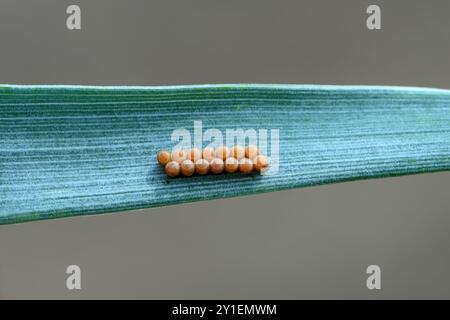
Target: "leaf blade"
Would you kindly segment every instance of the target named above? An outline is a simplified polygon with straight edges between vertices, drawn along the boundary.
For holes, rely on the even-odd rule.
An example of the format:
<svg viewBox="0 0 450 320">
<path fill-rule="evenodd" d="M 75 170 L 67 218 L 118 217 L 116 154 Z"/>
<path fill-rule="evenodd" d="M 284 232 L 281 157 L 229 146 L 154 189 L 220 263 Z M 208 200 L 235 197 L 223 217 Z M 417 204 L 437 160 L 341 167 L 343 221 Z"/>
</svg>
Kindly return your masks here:
<svg viewBox="0 0 450 320">
<path fill-rule="evenodd" d="M 450 170 L 450 90 L 393 87 L 278 85 L 206 85 L 199 86 L 143 87 L 31 86 L 0 86 L 0 175 L 0 223 L 4 224 L 77 215 L 102 213 L 159 206 L 194 201 L 235 196 L 351 180 Z M 193 120 L 202 120 L 204 129 L 251 128 L 280 129 L 280 171 L 278 175 L 262 177 L 231 175 L 168 179 L 155 162 L 155 153 L 162 148 L 171 148 L 170 135 L 175 128 L 186 128 L 192 131 Z"/>
</svg>

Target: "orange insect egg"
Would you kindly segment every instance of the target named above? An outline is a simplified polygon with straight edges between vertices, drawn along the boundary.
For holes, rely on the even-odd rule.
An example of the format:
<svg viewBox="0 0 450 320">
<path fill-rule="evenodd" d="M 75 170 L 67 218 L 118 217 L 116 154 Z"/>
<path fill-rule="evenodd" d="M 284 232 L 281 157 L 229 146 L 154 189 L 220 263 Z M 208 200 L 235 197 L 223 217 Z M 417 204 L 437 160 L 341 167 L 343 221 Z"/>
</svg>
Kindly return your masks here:
<svg viewBox="0 0 450 320">
<path fill-rule="evenodd" d="M 157 160 L 161 165 L 165 165 L 171 160 L 171 156 L 169 152 L 165 150 L 161 150 L 157 155 Z"/>
<path fill-rule="evenodd" d="M 165 171 L 167 175 L 171 177 L 175 177 L 179 175 L 180 173 L 180 165 L 178 162 L 174 161 L 169 161 L 165 166 Z"/>
<path fill-rule="evenodd" d="M 217 148 L 215 154 L 217 158 L 221 158 L 223 160 L 227 159 L 230 155 L 230 149 L 225 146 L 219 146 L 221 147 Z"/>
<path fill-rule="evenodd" d="M 197 160 L 202 158 L 202 154 L 200 150 L 196 148 L 193 148 L 189 150 L 188 155 L 188 159 L 194 162 L 198 161 Z"/>
<path fill-rule="evenodd" d="M 239 168 L 240 172 L 245 173 L 243 174 L 247 174 L 251 172 L 252 172 L 253 168 L 253 163 L 250 159 L 246 158 L 242 158 L 239 162 Z"/>
<path fill-rule="evenodd" d="M 197 174 L 203 175 L 207 174 L 209 171 L 210 166 L 209 162 L 205 159 L 198 159 L 195 163 L 195 170 Z"/>
<path fill-rule="evenodd" d="M 188 159 L 187 159 L 182 162 L 180 167 L 181 169 L 181 173 L 185 176 L 191 176 L 193 175 L 195 171 L 195 167 L 194 162 Z"/>
<path fill-rule="evenodd" d="M 245 155 L 245 148 L 239 145 L 234 145 L 231 151 L 231 156 L 232 156 L 238 160 L 241 160 Z"/>
<path fill-rule="evenodd" d="M 214 158 L 210 163 L 210 171 L 215 174 L 218 174 L 222 172 L 224 168 L 224 163 L 222 159 L 218 158 Z"/>
<path fill-rule="evenodd" d="M 255 170 L 260 171 L 265 168 L 268 167 L 268 160 L 266 156 L 262 155 L 259 155 L 253 159 L 254 166 Z"/>
<path fill-rule="evenodd" d="M 258 149 L 256 145 L 250 145 L 246 147 L 245 152 L 245 156 L 250 159 L 254 159 L 259 153 Z"/>
<path fill-rule="evenodd" d="M 171 153 L 171 157 L 172 161 L 176 161 L 176 162 L 180 163 L 187 159 L 187 152 L 183 150 L 179 149 L 176 150 L 175 150 Z"/>
<path fill-rule="evenodd" d="M 239 162 L 236 158 L 232 157 L 230 157 L 225 160 L 225 171 L 229 173 L 232 173 L 237 171 L 239 167 Z"/>
<path fill-rule="evenodd" d="M 205 147 L 207 148 L 204 148 L 202 153 L 203 159 L 204 159 L 208 160 L 211 164 L 211 162 L 215 157 L 215 152 L 214 148 L 210 147 Z"/>
</svg>

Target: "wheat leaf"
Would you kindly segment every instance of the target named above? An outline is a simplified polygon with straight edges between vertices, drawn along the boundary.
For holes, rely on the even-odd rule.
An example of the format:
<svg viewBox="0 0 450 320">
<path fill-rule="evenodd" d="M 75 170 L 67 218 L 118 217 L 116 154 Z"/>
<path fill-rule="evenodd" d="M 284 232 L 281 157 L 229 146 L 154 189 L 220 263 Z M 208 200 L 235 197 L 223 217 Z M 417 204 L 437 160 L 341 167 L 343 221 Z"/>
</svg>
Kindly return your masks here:
<svg viewBox="0 0 450 320">
<path fill-rule="evenodd" d="M 215 85 L 147 87 L 28 86 L 1 85 L 0 91 L 0 224 L 12 223 L 77 215 L 94 214 L 160 206 L 192 201 L 221 198 L 352 180 L 450 170 L 450 91 L 437 89 L 394 87 L 284 85 Z M 169 179 L 155 161 L 155 155 L 158 150 L 173 147 L 169 137 L 175 128 L 185 128 L 192 131 L 194 119 L 202 121 L 204 130 L 210 128 L 279 129 L 280 143 L 280 165 L 278 174 L 270 176 L 227 174 L 211 176 Z"/>
</svg>

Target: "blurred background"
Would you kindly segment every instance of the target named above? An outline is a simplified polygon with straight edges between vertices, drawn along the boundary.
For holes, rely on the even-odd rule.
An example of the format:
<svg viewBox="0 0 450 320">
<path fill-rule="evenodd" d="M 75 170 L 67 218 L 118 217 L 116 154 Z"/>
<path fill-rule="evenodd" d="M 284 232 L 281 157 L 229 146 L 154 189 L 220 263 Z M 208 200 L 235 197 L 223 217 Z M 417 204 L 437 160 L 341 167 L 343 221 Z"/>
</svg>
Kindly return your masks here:
<svg viewBox="0 0 450 320">
<path fill-rule="evenodd" d="M 360 181 L 145 210 L 0 226 L 0 299 L 25 298 L 244 299 L 450 298 L 450 253 L 447 246 L 450 241 L 450 172 L 444 172 L 384 179 Z M 0 4 L 0 84 L 152 85 L 219 83 L 280 83 L 396 85 L 450 88 L 450 2 L 437 0 L 368 1 L 364 0 L 244 0 L 236 1 L 184 0 L 120 1 L 2 0 Z M 381 6 L 381 30 L 371 31 L 366 28 L 366 9 L 371 3 Z M 82 290 L 66 290 L 66 267 L 72 264 L 80 265 Z M 366 267 L 373 264 L 381 266 L 381 290 L 368 290 L 366 286 Z M 81 7 L 81 30 L 68 30 L 66 8 L 73 3 Z"/>
</svg>

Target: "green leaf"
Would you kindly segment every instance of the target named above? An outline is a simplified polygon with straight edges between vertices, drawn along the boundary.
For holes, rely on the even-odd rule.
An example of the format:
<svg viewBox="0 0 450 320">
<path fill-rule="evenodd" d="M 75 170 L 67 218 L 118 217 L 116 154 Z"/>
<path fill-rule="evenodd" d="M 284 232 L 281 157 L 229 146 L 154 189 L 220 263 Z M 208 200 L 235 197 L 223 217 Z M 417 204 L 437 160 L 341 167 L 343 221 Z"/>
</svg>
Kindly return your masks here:
<svg viewBox="0 0 450 320">
<path fill-rule="evenodd" d="M 144 87 L 27 86 L 2 85 L 0 91 L 0 223 L 4 224 L 77 215 L 85 215 L 161 206 L 185 202 L 228 197 L 367 178 L 374 178 L 446 170 L 450 170 L 450 90 L 396 87 L 286 85 L 223 85 Z M 209 128 L 280 129 L 280 165 L 278 174 L 269 176 L 230 174 L 199 176 L 173 179 L 167 178 L 162 169 L 155 161 L 156 152 L 163 148 L 171 149 L 174 145 L 170 140 L 171 132 L 178 127 L 193 131 L 193 120 L 203 121 L 203 131 Z"/>
</svg>

